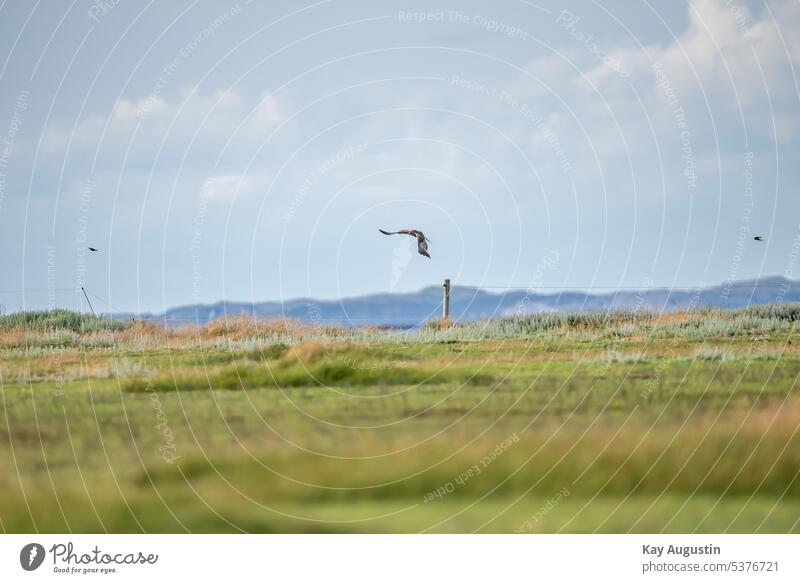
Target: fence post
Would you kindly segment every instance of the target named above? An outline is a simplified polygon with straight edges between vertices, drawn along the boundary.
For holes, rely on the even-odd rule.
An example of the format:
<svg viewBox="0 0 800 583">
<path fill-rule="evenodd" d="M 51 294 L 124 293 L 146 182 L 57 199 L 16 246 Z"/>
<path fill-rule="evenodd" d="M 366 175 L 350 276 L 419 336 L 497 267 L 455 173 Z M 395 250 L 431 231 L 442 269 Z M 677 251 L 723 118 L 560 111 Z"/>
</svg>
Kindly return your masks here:
<svg viewBox="0 0 800 583">
<path fill-rule="evenodd" d="M 443 286 L 443 319 L 449 319 L 450 289 L 450 279 L 445 279 Z"/>
<path fill-rule="evenodd" d="M 94 311 L 93 307 L 85 290 L 82 286 L 81 289 L 93 315 L 93 316 L 96 315 Z"/>
</svg>

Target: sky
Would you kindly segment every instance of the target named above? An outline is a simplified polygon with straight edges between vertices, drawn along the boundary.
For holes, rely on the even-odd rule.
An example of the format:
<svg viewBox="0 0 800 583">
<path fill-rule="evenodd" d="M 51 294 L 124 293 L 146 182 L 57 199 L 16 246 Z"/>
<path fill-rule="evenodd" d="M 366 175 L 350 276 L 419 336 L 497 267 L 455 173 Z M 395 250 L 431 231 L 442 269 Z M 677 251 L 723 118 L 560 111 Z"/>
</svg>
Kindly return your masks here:
<svg viewBox="0 0 800 583">
<path fill-rule="evenodd" d="M 98 311 L 160 311 L 178 305 L 221 300 L 262 301 L 306 297 L 330 299 L 379 292 L 410 292 L 451 279 L 454 285 L 547 288 L 638 286 L 690 287 L 771 275 L 800 278 L 800 82 L 800 5 L 796 1 L 556 2 L 375 1 L 259 2 L 76 0 L 69 2 L 3 2 L 0 6 L 0 303 L 5 310 L 84 307 L 78 289 L 85 287 Z M 418 228 L 429 236 L 432 260 L 418 255 L 411 237 L 384 237 L 376 229 Z"/>
</svg>

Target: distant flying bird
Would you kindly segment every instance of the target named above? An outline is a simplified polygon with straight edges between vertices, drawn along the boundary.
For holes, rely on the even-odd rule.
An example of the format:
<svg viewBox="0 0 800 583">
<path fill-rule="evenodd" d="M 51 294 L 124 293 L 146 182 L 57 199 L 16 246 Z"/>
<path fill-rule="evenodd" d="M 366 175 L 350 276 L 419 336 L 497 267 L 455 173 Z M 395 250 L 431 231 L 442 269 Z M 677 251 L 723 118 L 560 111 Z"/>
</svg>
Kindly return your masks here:
<svg viewBox="0 0 800 583">
<path fill-rule="evenodd" d="M 428 252 L 428 243 L 429 239 L 420 231 L 414 229 L 391 232 L 379 229 L 380 232 L 386 235 L 403 234 L 412 236 L 417 239 L 418 247 L 418 253 L 429 258 L 431 257 Z"/>
<path fill-rule="evenodd" d="M 99 250 L 97 249 L 92 247 L 88 247 L 88 249 L 92 252 L 96 252 Z"/>
<path fill-rule="evenodd" d="M 755 236 L 754 239 L 756 241 L 764 241 L 764 240 L 763 236 Z"/>
</svg>

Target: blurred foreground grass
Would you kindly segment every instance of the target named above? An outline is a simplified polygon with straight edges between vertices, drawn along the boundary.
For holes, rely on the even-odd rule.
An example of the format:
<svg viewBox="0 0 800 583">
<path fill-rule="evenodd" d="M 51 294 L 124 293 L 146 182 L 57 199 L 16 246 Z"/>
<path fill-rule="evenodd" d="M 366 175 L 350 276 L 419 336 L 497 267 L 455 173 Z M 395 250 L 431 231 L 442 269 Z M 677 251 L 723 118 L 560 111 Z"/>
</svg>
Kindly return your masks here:
<svg viewBox="0 0 800 583">
<path fill-rule="evenodd" d="M 733 312 L 696 312 L 655 316 L 644 314 L 549 314 L 454 326 L 435 325 L 413 333 L 307 327 L 294 323 L 223 321 L 201 328 L 170 332 L 139 323 L 86 326 L 72 315 L 23 317 L 0 327 L 0 527 L 7 532 L 473 532 L 800 532 L 800 399 L 796 385 L 800 368 L 796 306 L 776 306 Z"/>
</svg>

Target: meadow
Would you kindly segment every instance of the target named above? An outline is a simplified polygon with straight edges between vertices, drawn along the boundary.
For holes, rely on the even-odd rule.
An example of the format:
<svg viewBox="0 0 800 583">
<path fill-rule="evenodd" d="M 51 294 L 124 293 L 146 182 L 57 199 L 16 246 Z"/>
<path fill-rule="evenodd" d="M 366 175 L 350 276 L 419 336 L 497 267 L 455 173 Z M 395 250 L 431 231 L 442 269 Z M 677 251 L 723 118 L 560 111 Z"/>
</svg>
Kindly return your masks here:
<svg viewBox="0 0 800 583">
<path fill-rule="evenodd" d="M 800 369 L 799 304 L 786 304 L 731 311 L 699 310 L 658 315 L 645 313 L 547 313 L 459 324 L 437 321 L 412 332 L 232 318 L 170 331 L 149 323 L 102 319 L 65 311 L 0 316 L 0 530 L 10 532 L 800 532 L 800 396 L 797 386 Z"/>
</svg>

